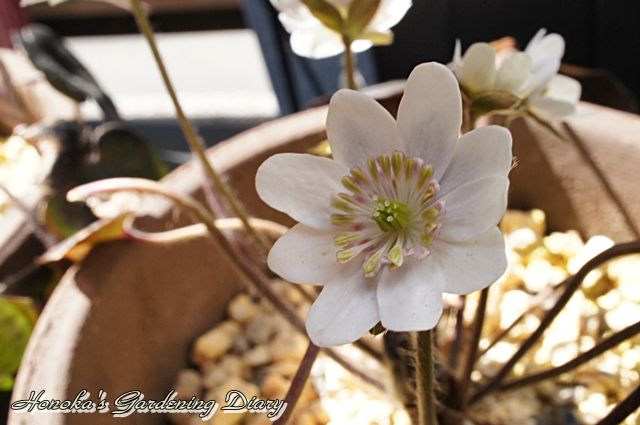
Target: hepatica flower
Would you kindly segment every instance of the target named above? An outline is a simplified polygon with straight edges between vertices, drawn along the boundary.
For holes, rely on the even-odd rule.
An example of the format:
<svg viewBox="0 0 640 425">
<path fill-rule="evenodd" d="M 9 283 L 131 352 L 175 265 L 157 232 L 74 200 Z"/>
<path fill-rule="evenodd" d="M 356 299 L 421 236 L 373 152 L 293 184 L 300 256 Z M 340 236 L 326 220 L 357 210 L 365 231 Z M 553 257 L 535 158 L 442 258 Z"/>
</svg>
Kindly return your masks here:
<svg viewBox="0 0 640 425">
<path fill-rule="evenodd" d="M 296 283 L 325 283 L 323 290 L 308 313 L 307 330 L 312 340 L 320 346 L 340 345 L 358 339 L 379 322 L 387 329 L 398 331 L 428 330 L 434 327 L 441 316 L 443 292 L 466 294 L 483 288 L 497 279 L 506 269 L 504 242 L 497 225 L 506 209 L 509 170 L 512 158 L 510 133 L 502 127 L 491 126 L 478 129 L 459 137 L 461 122 L 461 96 L 456 79 L 445 66 L 430 63 L 418 66 L 409 77 L 396 120 L 374 100 L 358 92 L 343 89 L 332 96 L 327 119 L 327 132 L 334 159 L 291 153 L 274 155 L 262 164 L 257 173 L 256 186 L 260 197 L 271 206 L 286 213 L 299 222 L 276 242 L 268 256 L 269 267 L 283 278 Z"/>
<path fill-rule="evenodd" d="M 487 43 L 475 43 L 469 47 L 462 57 L 460 43 L 456 45 L 453 61 L 450 65 L 468 98 L 472 101 L 479 99 L 482 107 L 496 110 L 517 108 L 547 122 L 562 119 L 574 113 L 581 94 L 581 86 L 576 80 L 558 74 L 565 47 L 564 39 L 559 34 L 546 34 L 546 29 L 541 29 L 528 44 L 524 52 L 511 52 L 499 58 L 492 46 Z"/>
<path fill-rule="evenodd" d="M 279 11 L 279 18 L 284 27 L 291 35 L 290 41 L 293 51 L 298 55 L 314 59 L 325 58 L 339 54 L 345 50 L 343 36 L 347 36 L 354 52 L 364 51 L 376 44 L 389 44 L 393 38 L 390 28 L 396 25 L 404 16 L 413 3 L 409 0 L 271 0 L 272 5 Z"/>
</svg>

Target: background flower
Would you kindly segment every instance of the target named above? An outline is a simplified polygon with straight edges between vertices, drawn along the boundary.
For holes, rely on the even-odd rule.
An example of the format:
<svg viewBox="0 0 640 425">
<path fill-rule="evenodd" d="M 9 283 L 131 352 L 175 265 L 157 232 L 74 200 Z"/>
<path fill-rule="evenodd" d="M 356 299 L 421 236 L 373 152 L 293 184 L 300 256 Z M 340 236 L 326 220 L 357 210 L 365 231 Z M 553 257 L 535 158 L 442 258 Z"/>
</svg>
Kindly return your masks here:
<svg viewBox="0 0 640 425">
<path fill-rule="evenodd" d="M 268 159 L 258 170 L 256 185 L 259 195 L 265 202 L 300 222 L 275 243 L 268 258 L 270 268 L 284 278 L 297 283 L 324 283 L 325 287 L 310 311 L 306 329 L 315 344 L 326 346 L 348 343 L 359 338 L 378 322 L 388 329 L 399 331 L 427 330 L 435 326 L 442 312 L 442 292 L 465 294 L 483 288 L 497 279 L 507 269 L 503 238 L 496 226 L 505 211 L 509 171 L 512 161 L 510 132 L 502 127 L 492 126 L 472 131 L 459 138 L 461 119 L 461 97 L 456 79 L 445 66 L 430 63 L 418 66 L 409 77 L 396 122 L 386 110 L 366 95 L 348 90 L 339 91 L 331 100 L 327 122 L 327 132 L 335 160 L 303 154 L 279 154 Z"/>
<path fill-rule="evenodd" d="M 308 7 L 303 0 L 271 0 L 272 5 L 279 11 L 279 18 L 284 27 L 292 35 L 290 40 L 293 51 L 298 55 L 315 59 L 329 57 L 339 54 L 344 51 L 343 32 L 348 22 L 349 9 L 357 2 L 366 3 L 359 0 L 327 0 L 318 3 L 326 3 L 337 11 L 339 16 L 334 18 L 328 17 L 322 21 Z M 379 5 L 370 19 L 363 25 L 359 25 L 354 34 L 350 35 L 353 52 L 360 52 L 366 50 L 376 44 L 389 44 L 393 37 L 390 28 L 396 25 L 404 16 L 412 4 L 411 0 L 380 0 Z"/>
<path fill-rule="evenodd" d="M 475 43 L 469 47 L 462 57 L 459 40 L 455 48 L 453 61 L 450 65 L 466 95 L 473 100 L 483 96 L 483 106 L 492 101 L 491 96 L 495 97 L 494 112 L 503 109 L 514 109 L 521 105 L 524 111 L 544 121 L 555 121 L 566 117 L 574 113 L 581 94 L 581 84 L 575 80 L 558 74 L 565 47 L 564 39 L 559 34 L 546 34 L 546 29 L 540 29 L 528 44 L 524 52 L 510 51 L 500 57 L 489 43 Z M 514 97 L 511 99 L 496 94 L 505 93 Z"/>
</svg>

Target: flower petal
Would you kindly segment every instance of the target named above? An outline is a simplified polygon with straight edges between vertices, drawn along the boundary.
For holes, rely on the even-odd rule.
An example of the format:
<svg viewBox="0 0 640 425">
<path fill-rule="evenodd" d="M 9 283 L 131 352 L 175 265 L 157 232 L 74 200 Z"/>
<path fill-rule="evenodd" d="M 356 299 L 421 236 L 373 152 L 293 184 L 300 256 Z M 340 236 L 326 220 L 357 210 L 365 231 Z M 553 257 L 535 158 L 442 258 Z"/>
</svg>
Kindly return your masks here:
<svg viewBox="0 0 640 425">
<path fill-rule="evenodd" d="M 343 52 L 344 47 L 338 34 L 322 26 L 312 27 L 313 28 L 295 30 L 291 33 L 290 42 L 292 49 L 297 55 L 313 59 L 321 59 L 335 56 Z"/>
<path fill-rule="evenodd" d="M 475 291 L 483 289 L 503 275 L 507 268 L 507 261 L 504 238 L 498 227 L 493 227 L 487 232 L 473 240 L 459 243 L 453 243 L 436 240 L 430 248 L 431 255 L 444 275 L 444 292 L 465 295 Z"/>
<path fill-rule="evenodd" d="M 412 0 L 382 0 L 374 16 L 368 26 L 369 30 L 376 31 L 384 31 L 389 29 L 399 23 L 412 5 Z"/>
<path fill-rule="evenodd" d="M 389 112 L 384 109 L 379 103 L 367 95 L 351 90 L 339 90 L 331 99 L 327 120 L 327 133 L 334 159 L 349 168 L 366 163 L 369 158 L 384 153 L 390 153 L 399 148 L 397 142 L 395 121 Z"/>
<path fill-rule="evenodd" d="M 395 331 L 419 331 L 432 329 L 437 323 L 442 313 L 443 302 L 442 297 L 444 278 L 437 264 L 436 264 L 430 256 L 421 260 L 411 259 L 398 269 L 390 272 L 387 267 L 382 271 L 378 285 L 378 303 L 382 325 L 386 328 Z"/>
<path fill-rule="evenodd" d="M 456 242 L 472 240 L 476 238 L 498 224 L 505 212 L 507 203 L 507 192 L 509 184 L 508 178 L 503 175 L 493 175 L 473 180 L 456 188 L 441 198 L 445 201 L 445 211 L 440 232 L 437 238 L 442 240 Z"/>
<path fill-rule="evenodd" d="M 533 96 L 529 98 L 527 107 L 531 113 L 541 120 L 548 122 L 552 122 L 562 120 L 562 119 L 575 113 L 575 104 L 560 100 L 556 100 L 548 97 L 537 96 Z"/>
<path fill-rule="evenodd" d="M 559 34 L 549 34 L 536 43 L 530 44 L 525 51 L 530 57 L 532 61 L 532 65 L 531 72 L 534 74 L 536 83 L 535 89 L 540 89 L 547 85 L 560 68 L 561 60 L 564 55 L 565 45 L 564 39 Z"/>
<path fill-rule="evenodd" d="M 458 187 L 473 180 L 493 175 L 501 175 L 506 176 L 511 168 L 512 160 L 512 140 L 511 133 L 506 128 L 499 126 L 484 126 L 463 135 L 458 142 L 455 154 L 445 174 L 440 182 L 440 196 L 442 197 Z"/>
<path fill-rule="evenodd" d="M 577 104 L 580 99 L 582 90 L 581 84 L 575 79 L 562 75 L 556 75 L 549 84 L 544 95 L 545 96 L 556 100 L 563 101 L 574 104 Z"/>
<path fill-rule="evenodd" d="M 335 161 L 306 154 L 298 154 L 286 153 L 275 155 L 267 159 L 259 168 L 256 175 L 256 189 L 261 199 L 272 207 L 287 214 L 296 220 L 309 226 L 317 228 L 326 228 L 331 225 L 329 219 L 332 212 L 331 207 L 331 197 L 344 189 L 340 183 L 341 178 L 349 172 Z"/>
<path fill-rule="evenodd" d="M 336 250 L 333 243 L 333 233 L 326 230 L 319 230 L 301 224 L 297 224 L 277 240 L 269 253 L 267 260 L 269 268 L 274 272 L 288 281 L 296 283 L 323 284 L 331 279 L 346 267 L 336 261 Z"/>
<path fill-rule="evenodd" d="M 309 311 L 306 327 L 310 338 L 316 345 L 323 347 L 335 346 L 350 343 L 360 338 L 380 320 L 376 297 L 376 281 L 372 279 L 364 279 L 360 265 L 355 263 L 349 267 L 349 273 L 341 273 L 340 279 L 335 279 L 327 283 Z"/>
<path fill-rule="evenodd" d="M 399 106 L 398 117 L 398 128 L 404 152 L 411 156 L 420 157 L 428 164 L 433 165 L 435 178 L 440 178 L 444 173 L 454 153 L 461 126 L 462 116 L 462 107 L 459 87 L 456 79 L 452 73 L 446 66 L 433 62 L 417 66 L 410 75 L 406 85 L 405 92 Z"/>
<path fill-rule="evenodd" d="M 505 91 L 513 94 L 518 95 L 531 70 L 532 62 L 530 58 L 527 54 L 518 51 L 517 53 L 510 55 L 501 65 L 497 73 L 495 84 L 495 89 L 501 91 Z"/>
<path fill-rule="evenodd" d="M 463 60 L 463 67 L 461 81 L 464 88 L 473 93 L 481 93 L 487 91 L 493 90 L 496 78 L 496 56 L 494 48 L 486 43 L 474 43 L 466 50 Z"/>
</svg>

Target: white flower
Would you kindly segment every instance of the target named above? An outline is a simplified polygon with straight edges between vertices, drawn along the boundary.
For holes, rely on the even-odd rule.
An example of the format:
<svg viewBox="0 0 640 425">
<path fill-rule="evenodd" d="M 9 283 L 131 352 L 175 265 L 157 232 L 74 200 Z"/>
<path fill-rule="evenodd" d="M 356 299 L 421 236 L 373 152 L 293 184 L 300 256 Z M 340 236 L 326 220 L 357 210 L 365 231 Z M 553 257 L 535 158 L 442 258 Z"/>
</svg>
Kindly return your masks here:
<svg viewBox="0 0 640 425">
<path fill-rule="evenodd" d="M 279 18 L 284 27 L 291 35 L 290 41 L 293 51 L 300 56 L 316 59 L 325 58 L 339 54 L 344 51 L 344 47 L 341 34 L 329 28 L 314 16 L 302 0 L 271 0 L 272 5 L 279 11 Z M 368 49 L 381 40 L 388 42 L 392 36 L 390 28 L 396 25 L 404 16 L 412 4 L 411 0 L 381 0 L 378 9 L 363 31 L 353 40 L 352 46 L 353 52 L 360 52 Z M 348 8 L 356 0 L 326 0 L 333 6 L 340 11 L 343 16 L 347 13 Z"/>
<path fill-rule="evenodd" d="M 459 137 L 462 113 L 459 87 L 452 73 L 443 65 L 430 63 L 418 66 L 410 76 L 399 109 L 397 122 L 382 106 L 364 94 L 348 90 L 340 90 L 332 98 L 327 119 L 327 132 L 334 160 L 303 154 L 277 154 L 262 163 L 256 177 L 256 187 L 261 198 L 272 207 L 286 213 L 300 222 L 275 243 L 268 257 L 269 268 L 284 278 L 295 283 L 325 283 L 324 289 L 309 311 L 307 330 L 312 340 L 320 346 L 339 345 L 355 341 L 380 321 L 386 329 L 398 331 L 426 330 L 435 326 L 442 312 L 442 292 L 465 294 L 481 289 L 496 280 L 507 269 L 503 237 L 496 226 L 506 209 L 509 170 L 512 158 L 510 132 L 502 127 L 491 126 L 478 129 Z"/>
<path fill-rule="evenodd" d="M 581 86 L 576 80 L 558 74 L 565 47 L 564 39 L 559 34 L 546 34 L 546 29 L 541 29 L 528 44 L 524 52 L 510 52 L 505 56 L 499 57 L 492 46 L 487 43 L 475 43 L 468 48 L 463 57 L 461 56 L 460 43 L 456 44 L 453 61 L 450 65 L 466 94 L 471 98 L 494 92 L 506 92 L 520 99 L 522 105 L 526 111 L 545 121 L 552 121 L 564 118 L 574 113 L 581 94 Z"/>
<path fill-rule="evenodd" d="M 532 68 L 529 84 L 532 90 L 525 103 L 527 110 L 532 114 L 544 121 L 555 121 L 566 117 L 575 113 L 575 109 L 581 95 L 581 86 L 579 82 L 569 77 L 558 74 L 565 48 L 564 38 L 557 34 L 546 34 L 544 27 L 533 38 L 524 51 L 531 58 Z"/>
</svg>

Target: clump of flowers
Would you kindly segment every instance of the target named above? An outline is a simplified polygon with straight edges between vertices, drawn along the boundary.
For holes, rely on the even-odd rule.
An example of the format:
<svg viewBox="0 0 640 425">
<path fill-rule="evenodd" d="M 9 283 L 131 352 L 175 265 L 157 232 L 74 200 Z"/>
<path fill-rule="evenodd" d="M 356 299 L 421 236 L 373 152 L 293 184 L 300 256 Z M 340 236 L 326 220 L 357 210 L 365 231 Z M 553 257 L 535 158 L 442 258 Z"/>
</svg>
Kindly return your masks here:
<svg viewBox="0 0 640 425">
<path fill-rule="evenodd" d="M 451 66 L 470 105 L 470 114 L 474 118 L 487 114 L 527 114 L 542 122 L 548 123 L 563 119 L 573 114 L 581 94 L 581 84 L 574 79 L 558 74 L 565 48 L 564 38 L 557 34 L 547 34 L 545 29 L 541 29 L 528 44 L 523 52 L 511 51 L 499 56 L 489 43 L 475 43 L 469 47 L 463 57 L 458 41 Z"/>
<path fill-rule="evenodd" d="M 445 66 L 431 63 L 418 66 L 409 77 L 396 120 L 374 100 L 358 92 L 343 89 L 332 97 L 327 120 L 327 132 L 334 160 L 303 154 L 278 154 L 269 159 L 257 170 L 256 187 L 263 201 L 300 222 L 275 243 L 267 261 L 272 270 L 291 282 L 325 284 L 324 289 L 313 305 L 307 319 L 307 330 L 313 342 L 323 347 L 353 342 L 381 321 L 383 328 L 399 331 L 419 331 L 433 328 L 442 314 L 442 292 L 465 294 L 484 288 L 502 275 L 506 268 L 504 241 L 497 225 L 506 209 L 509 170 L 512 161 L 510 132 L 502 127 L 490 126 L 475 130 L 459 137 L 462 115 L 461 97 L 456 79 Z"/>
</svg>

